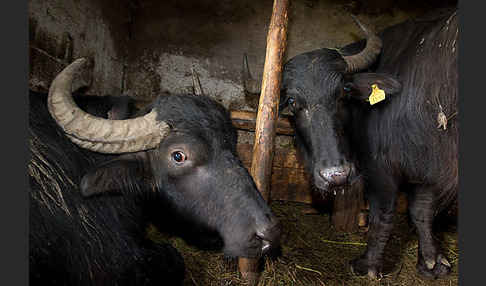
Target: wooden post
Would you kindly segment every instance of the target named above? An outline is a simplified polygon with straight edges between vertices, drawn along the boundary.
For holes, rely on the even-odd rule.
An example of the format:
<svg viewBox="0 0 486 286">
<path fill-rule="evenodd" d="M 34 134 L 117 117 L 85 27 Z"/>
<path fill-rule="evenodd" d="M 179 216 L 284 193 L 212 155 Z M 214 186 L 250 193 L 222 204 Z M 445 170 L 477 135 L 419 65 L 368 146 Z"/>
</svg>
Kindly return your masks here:
<svg viewBox="0 0 486 286">
<path fill-rule="evenodd" d="M 273 156 L 274 140 L 276 132 L 276 123 L 278 116 L 278 111 L 283 60 L 286 47 L 288 17 L 287 13 L 289 2 L 288 0 L 275 0 L 273 6 L 273 12 L 269 28 L 267 39 L 267 45 L 261 92 L 258 109 L 255 131 L 255 142 L 253 150 L 253 158 L 250 172 L 259 190 L 267 201 L 270 199 L 270 190 L 269 186 Z"/>
<path fill-rule="evenodd" d="M 274 0 L 272 14 L 267 37 L 267 45 L 261 92 L 258 109 L 255 131 L 255 141 L 253 149 L 253 156 L 250 171 L 258 189 L 267 202 L 270 200 L 270 193 L 271 175 L 273 156 L 274 140 L 276 132 L 276 123 L 278 116 L 278 111 L 282 70 L 283 60 L 286 48 L 288 19 L 288 12 L 289 0 Z M 239 258 L 239 268 L 243 278 L 247 279 L 251 284 L 256 285 L 259 279 L 258 266 L 258 260 L 243 258 Z"/>
</svg>

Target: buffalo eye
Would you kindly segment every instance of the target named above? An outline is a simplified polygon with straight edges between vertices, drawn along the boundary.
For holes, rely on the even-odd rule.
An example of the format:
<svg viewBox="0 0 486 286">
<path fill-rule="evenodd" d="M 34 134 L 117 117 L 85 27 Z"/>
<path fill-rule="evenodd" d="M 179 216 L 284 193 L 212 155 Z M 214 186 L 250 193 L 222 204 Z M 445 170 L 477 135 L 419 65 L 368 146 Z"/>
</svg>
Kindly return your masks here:
<svg viewBox="0 0 486 286">
<path fill-rule="evenodd" d="M 352 83 L 345 83 L 343 86 L 342 93 L 338 96 L 341 97 L 348 97 L 352 94 L 353 88 L 353 87 Z"/>
<path fill-rule="evenodd" d="M 347 93 L 351 92 L 353 89 L 353 83 L 349 82 L 348 82 L 344 84 L 343 87 L 344 92 Z"/>
<path fill-rule="evenodd" d="M 175 162 L 179 163 L 183 163 L 187 158 L 185 154 L 184 153 L 180 151 L 177 151 L 172 153 L 172 158 Z"/>
<path fill-rule="evenodd" d="M 289 97 L 288 100 L 288 104 L 292 106 L 293 107 L 295 107 L 295 99 L 293 97 Z"/>
</svg>

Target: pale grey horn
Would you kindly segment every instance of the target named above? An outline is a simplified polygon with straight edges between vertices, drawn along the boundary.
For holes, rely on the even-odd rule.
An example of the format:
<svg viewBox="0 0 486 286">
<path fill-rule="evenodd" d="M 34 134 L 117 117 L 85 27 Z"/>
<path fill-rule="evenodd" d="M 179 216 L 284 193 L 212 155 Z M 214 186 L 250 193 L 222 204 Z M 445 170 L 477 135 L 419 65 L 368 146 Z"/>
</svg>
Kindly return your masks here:
<svg viewBox="0 0 486 286">
<path fill-rule="evenodd" d="M 366 36 L 366 45 L 364 49 L 360 52 L 356 54 L 347 56 L 342 56 L 347 64 L 346 72 L 350 73 L 358 71 L 364 69 L 368 67 L 375 62 L 379 54 L 381 53 L 382 43 L 381 39 L 377 36 L 373 30 L 368 27 L 366 27 L 353 15 L 351 15 L 356 24 L 365 32 Z"/>
<path fill-rule="evenodd" d="M 262 85 L 261 81 L 255 80 L 252 77 L 249 68 L 247 56 L 248 55 L 244 54 L 243 61 L 243 68 L 242 72 L 243 80 L 243 84 L 244 90 L 250 93 L 255 94 L 260 94 L 261 92 L 261 85 Z"/>
<path fill-rule="evenodd" d="M 193 93 L 196 95 L 204 95 L 204 94 L 200 80 L 198 75 L 194 68 L 195 67 L 191 67 L 192 77 L 193 89 Z"/>
<path fill-rule="evenodd" d="M 81 58 L 75 61 L 68 66 L 60 73 L 56 77 L 50 86 L 48 100 L 48 108 L 51 115 L 66 134 L 69 139 L 79 146 L 96 152 L 105 153 L 120 153 L 135 152 L 154 148 L 159 145 L 161 141 L 169 132 L 169 126 L 164 122 L 156 121 L 157 113 L 155 109 L 143 116 L 134 119 L 116 120 L 110 120 L 94 116 L 85 112 L 76 105 L 71 95 L 71 87 L 74 75 L 87 63 L 87 59 Z"/>
</svg>

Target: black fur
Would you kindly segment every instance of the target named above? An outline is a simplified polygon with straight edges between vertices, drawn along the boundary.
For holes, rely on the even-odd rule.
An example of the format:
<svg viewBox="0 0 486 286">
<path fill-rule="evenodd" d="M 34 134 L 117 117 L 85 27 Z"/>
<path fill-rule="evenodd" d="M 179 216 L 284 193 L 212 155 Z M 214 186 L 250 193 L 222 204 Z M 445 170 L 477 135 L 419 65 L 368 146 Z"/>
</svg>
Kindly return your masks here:
<svg viewBox="0 0 486 286">
<path fill-rule="evenodd" d="M 279 231 L 272 213 L 257 190 L 250 176 L 236 156 L 236 134 L 226 109 L 208 98 L 191 96 L 168 96 L 158 98 L 153 105 L 172 128 L 168 137 L 156 149 L 121 155 L 99 154 L 79 148 L 66 137 L 48 113 L 46 95 L 30 93 L 29 123 L 31 159 L 29 163 L 30 195 L 30 278 L 32 285 L 180 285 L 184 276 L 184 262 L 179 253 L 169 245 L 156 244 L 146 238 L 146 227 L 152 222 L 161 231 L 180 236 L 191 242 L 205 244 L 204 237 L 218 242 L 228 256 L 257 257 L 261 255 L 262 239 L 278 243 Z M 126 109 L 91 108 L 89 99 L 77 98 L 77 102 L 86 109 L 106 118 L 109 110 L 118 118 L 126 116 Z M 171 155 L 174 147 L 185 151 L 187 156 L 186 165 L 174 165 Z M 256 233 L 268 230 L 273 230 L 268 237 L 257 237 Z M 128 102 L 122 99 L 122 105 L 114 106 L 121 107 Z"/>
<path fill-rule="evenodd" d="M 380 34 L 383 41 L 383 50 L 376 63 L 367 70 L 354 74 L 345 74 L 342 55 L 353 54 L 363 48 L 364 40 L 338 50 L 322 49 L 299 55 L 291 59 L 284 67 L 282 102 L 292 102 L 289 106 L 294 116 L 297 144 L 313 177 L 314 184 L 324 192 L 329 190 L 319 177 L 319 169 L 351 163 L 353 167 L 347 182 L 363 178 L 366 182 L 366 193 L 370 203 L 370 227 L 367 252 L 352 264 L 355 272 L 374 276 L 381 272 L 384 247 L 390 233 L 398 190 L 408 193 L 410 215 L 419 233 L 419 257 L 417 268 L 420 273 L 428 277 L 435 278 L 448 273 L 450 269 L 432 237 L 433 218 L 456 197 L 458 177 L 458 122 L 454 115 L 457 110 L 458 74 L 457 70 L 458 28 L 457 9 L 436 10 L 420 19 L 410 20 L 387 29 Z M 373 83 L 386 91 L 386 100 L 371 106 L 367 101 Z M 448 119 L 447 130 L 439 129 L 437 119 L 440 110 L 439 103 Z"/>
</svg>

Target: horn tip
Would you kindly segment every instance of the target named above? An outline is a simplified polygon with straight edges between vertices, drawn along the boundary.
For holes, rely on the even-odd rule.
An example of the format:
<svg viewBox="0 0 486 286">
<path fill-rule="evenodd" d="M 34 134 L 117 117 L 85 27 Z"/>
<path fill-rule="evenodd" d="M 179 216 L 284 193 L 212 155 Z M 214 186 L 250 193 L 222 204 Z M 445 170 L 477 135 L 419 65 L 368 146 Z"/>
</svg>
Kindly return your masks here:
<svg viewBox="0 0 486 286">
<path fill-rule="evenodd" d="M 89 57 L 81 57 L 72 62 L 72 64 L 75 64 L 84 66 L 89 69 L 93 68 L 95 64 L 95 60 L 93 58 Z"/>
<path fill-rule="evenodd" d="M 77 59 L 72 63 L 80 64 L 84 64 L 88 63 L 89 59 L 88 61 L 88 58 L 82 57 Z"/>
<path fill-rule="evenodd" d="M 358 18 L 356 15 L 352 14 L 350 14 L 350 16 L 353 20 L 357 26 L 359 26 L 361 30 L 363 30 L 367 35 L 374 34 L 373 29 L 370 28 L 372 27 L 368 27 L 364 25 L 363 24 Z"/>
</svg>

